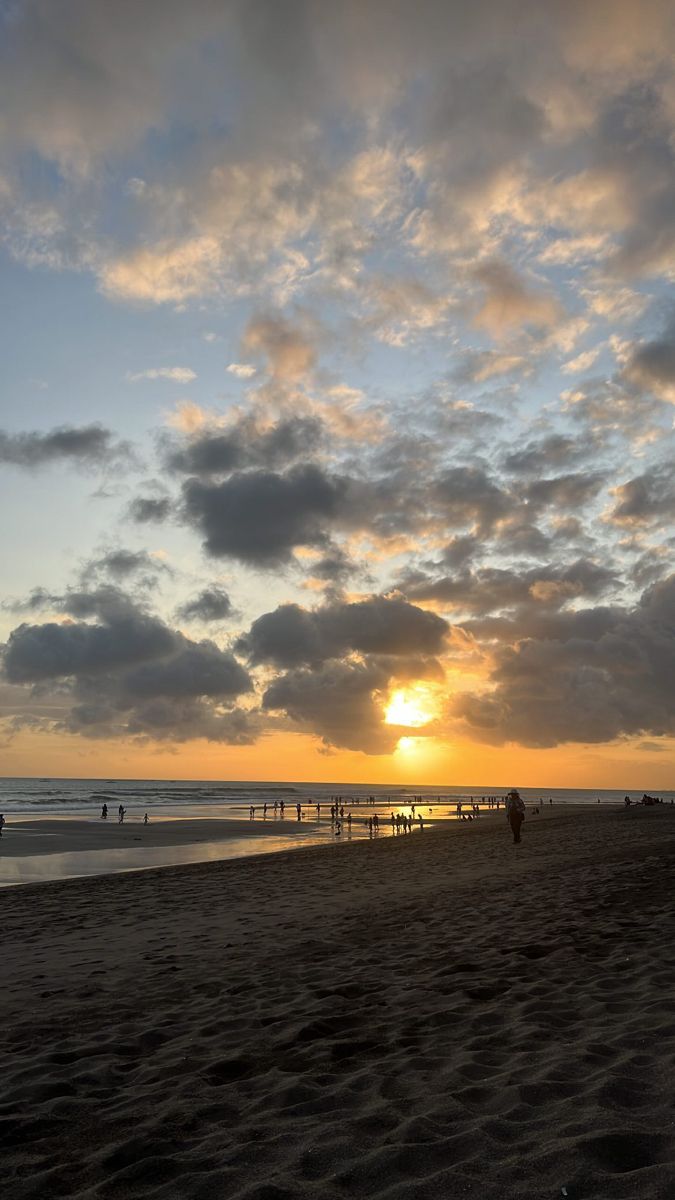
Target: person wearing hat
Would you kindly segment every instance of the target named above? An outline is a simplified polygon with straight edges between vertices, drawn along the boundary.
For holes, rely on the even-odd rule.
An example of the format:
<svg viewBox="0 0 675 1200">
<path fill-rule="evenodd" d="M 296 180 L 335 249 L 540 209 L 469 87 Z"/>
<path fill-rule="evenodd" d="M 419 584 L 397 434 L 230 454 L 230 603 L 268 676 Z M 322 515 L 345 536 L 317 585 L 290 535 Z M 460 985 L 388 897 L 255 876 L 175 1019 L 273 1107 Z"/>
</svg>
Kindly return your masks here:
<svg viewBox="0 0 675 1200">
<path fill-rule="evenodd" d="M 513 840 L 515 844 L 520 843 L 521 839 L 520 832 L 522 824 L 525 818 L 525 805 L 518 791 L 514 789 L 509 792 L 506 797 L 506 817 L 513 833 Z"/>
</svg>

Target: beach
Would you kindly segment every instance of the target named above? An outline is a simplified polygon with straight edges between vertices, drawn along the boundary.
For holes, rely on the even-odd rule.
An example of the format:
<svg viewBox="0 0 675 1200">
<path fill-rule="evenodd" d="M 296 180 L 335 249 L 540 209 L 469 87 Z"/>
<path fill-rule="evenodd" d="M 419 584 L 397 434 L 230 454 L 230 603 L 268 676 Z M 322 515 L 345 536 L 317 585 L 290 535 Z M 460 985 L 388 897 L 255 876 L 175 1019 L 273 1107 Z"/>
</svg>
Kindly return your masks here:
<svg viewBox="0 0 675 1200">
<path fill-rule="evenodd" d="M 3 988 L 0 996 L 2 1193 L 6 1200 L 53 1197 L 157 1197 L 178 1200 L 380 1197 L 384 1200 L 502 1200 L 568 1196 L 570 1200 L 665 1200 L 675 1194 L 675 905 L 671 883 L 675 854 L 675 811 L 668 807 L 527 815 L 521 846 L 514 846 L 504 818 L 260 857 L 26 886 L 2 892 Z"/>
</svg>

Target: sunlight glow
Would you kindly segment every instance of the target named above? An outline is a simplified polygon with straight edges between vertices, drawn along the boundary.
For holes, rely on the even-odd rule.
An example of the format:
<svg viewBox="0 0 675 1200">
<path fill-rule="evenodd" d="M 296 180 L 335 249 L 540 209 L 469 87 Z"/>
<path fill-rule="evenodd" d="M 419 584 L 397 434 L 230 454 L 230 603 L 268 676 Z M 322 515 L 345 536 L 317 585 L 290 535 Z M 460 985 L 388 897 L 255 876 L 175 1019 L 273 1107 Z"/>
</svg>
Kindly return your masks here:
<svg viewBox="0 0 675 1200">
<path fill-rule="evenodd" d="M 392 693 L 385 711 L 384 723 L 417 728 L 428 724 L 436 715 L 434 700 L 429 688 L 424 685 L 418 684 L 402 689 L 398 689 Z"/>
</svg>

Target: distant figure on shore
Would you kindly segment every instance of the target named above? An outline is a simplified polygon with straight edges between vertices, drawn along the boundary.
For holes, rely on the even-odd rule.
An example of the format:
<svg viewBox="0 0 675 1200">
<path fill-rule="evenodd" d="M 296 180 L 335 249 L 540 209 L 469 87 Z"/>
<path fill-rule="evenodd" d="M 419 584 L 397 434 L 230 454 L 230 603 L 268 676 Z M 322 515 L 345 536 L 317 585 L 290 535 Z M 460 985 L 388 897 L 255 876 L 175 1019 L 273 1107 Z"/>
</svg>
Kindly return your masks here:
<svg viewBox="0 0 675 1200">
<path fill-rule="evenodd" d="M 144 815 L 143 824 L 147 826 L 149 819 L 147 811 L 146 811 Z"/>
<path fill-rule="evenodd" d="M 507 820 L 513 833 L 513 839 L 515 845 L 521 842 L 520 830 L 525 817 L 525 805 L 518 791 L 514 789 L 507 794 L 505 803 Z"/>
<path fill-rule="evenodd" d="M 4 825 L 6 824 L 4 814 L 0 814 L 0 838 L 2 837 Z"/>
<path fill-rule="evenodd" d="M 301 805 L 299 801 L 296 805 L 297 819 L 299 822 L 301 819 Z"/>
<path fill-rule="evenodd" d="M 118 811 L 118 821 L 120 824 L 124 822 L 124 819 L 126 811 L 124 807 L 120 804 Z"/>
<path fill-rule="evenodd" d="M 420 830 L 421 831 L 423 831 L 424 827 L 424 825 L 423 818 L 421 814 L 419 814 L 418 819 Z"/>
<path fill-rule="evenodd" d="M 624 798 L 624 802 L 626 808 L 631 806 L 631 800 L 629 796 L 625 794 Z"/>
<path fill-rule="evenodd" d="M 101 811 L 101 819 L 107 820 L 108 812 L 108 808 L 107 803 L 103 803 Z"/>
<path fill-rule="evenodd" d="M 255 816 L 255 807 L 251 805 L 249 809 L 249 820 L 253 820 Z"/>
</svg>

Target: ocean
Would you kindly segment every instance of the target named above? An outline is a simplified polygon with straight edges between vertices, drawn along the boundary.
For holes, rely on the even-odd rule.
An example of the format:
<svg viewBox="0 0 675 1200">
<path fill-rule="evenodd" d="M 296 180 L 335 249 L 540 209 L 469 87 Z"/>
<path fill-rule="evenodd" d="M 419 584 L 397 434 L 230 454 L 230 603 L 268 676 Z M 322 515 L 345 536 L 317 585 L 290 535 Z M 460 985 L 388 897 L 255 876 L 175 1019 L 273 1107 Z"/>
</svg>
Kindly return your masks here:
<svg viewBox="0 0 675 1200">
<path fill-rule="evenodd" d="M 136 810 L 166 819 L 206 816 L 214 818 L 247 818 L 251 806 L 258 808 L 283 800 L 287 806 L 329 804 L 332 797 L 338 796 L 359 806 L 373 795 L 380 806 L 405 806 L 416 795 L 433 807 L 454 804 L 459 800 L 479 802 L 489 796 L 503 797 L 513 784 L 508 783 L 501 787 L 482 785 L 458 787 L 383 785 L 343 783 L 318 783 L 223 781 L 33 778 L 1 778 L 0 783 L 0 813 L 38 819 L 53 816 L 98 816 L 104 802 L 112 812 L 122 803 L 131 818 Z M 519 789 L 527 804 L 553 800 L 553 804 L 621 804 L 626 793 L 621 789 L 562 789 L 543 787 Z M 675 798 L 675 790 L 657 793 L 667 802 Z M 628 790 L 634 801 L 642 796 L 642 790 Z"/>
<path fill-rule="evenodd" d="M 77 877 L 271 853 L 315 845 L 338 845 L 375 836 L 397 836 L 391 815 L 400 812 L 415 819 L 414 833 L 457 819 L 460 800 L 466 813 L 471 802 L 488 811 L 490 798 L 503 797 L 508 787 L 452 787 L 376 786 L 367 784 L 164 780 L 74 779 L 44 778 L 5 778 L 0 780 L 0 811 L 7 821 L 0 845 L 0 887 Z M 523 788 L 519 789 L 530 810 L 542 801 L 547 810 L 575 805 L 623 807 L 624 792 L 620 790 Z M 170 844 L 152 845 L 152 834 L 158 821 L 186 822 L 184 838 L 178 825 Z M 330 819 L 329 808 L 336 797 L 353 819 L 338 829 Z M 68 817 L 84 828 L 85 842 L 77 846 L 69 841 Z M 380 827 L 375 831 L 369 824 L 369 818 L 379 812 Z M 125 810 L 124 826 L 118 827 L 117 815 L 120 804 Z M 150 823 L 149 837 L 141 836 L 146 812 Z M 100 821 L 102 805 L 107 804 L 109 821 Z M 660 793 L 666 803 L 675 798 L 675 792 Z M 631 792 L 631 799 L 638 800 L 642 792 Z M 123 845 L 114 832 L 119 828 Z"/>
</svg>

